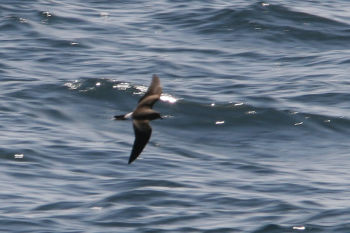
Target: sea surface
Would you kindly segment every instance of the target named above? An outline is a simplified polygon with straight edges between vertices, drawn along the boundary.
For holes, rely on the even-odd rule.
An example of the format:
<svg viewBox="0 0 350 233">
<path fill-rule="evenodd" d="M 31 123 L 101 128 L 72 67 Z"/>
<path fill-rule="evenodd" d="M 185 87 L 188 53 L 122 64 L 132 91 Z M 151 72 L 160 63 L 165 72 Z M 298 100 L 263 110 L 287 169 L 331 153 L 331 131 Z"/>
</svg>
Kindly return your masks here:
<svg viewBox="0 0 350 233">
<path fill-rule="evenodd" d="M 117 0 L 0 0 L 0 232 L 116 233 L 167 232 L 197 233 L 202 232 L 286 233 L 295 232 L 350 233 L 350 6 L 347 0 L 266 1 L 182 0 L 129 1 Z M 166 118 L 152 122 L 153 133 L 150 141 L 139 158 L 132 165 L 127 164 L 134 138 L 132 123 L 128 121 L 114 121 L 112 116 L 132 111 L 150 83 L 153 74 L 159 75 L 163 88 L 163 96 L 153 107 Z"/>
</svg>

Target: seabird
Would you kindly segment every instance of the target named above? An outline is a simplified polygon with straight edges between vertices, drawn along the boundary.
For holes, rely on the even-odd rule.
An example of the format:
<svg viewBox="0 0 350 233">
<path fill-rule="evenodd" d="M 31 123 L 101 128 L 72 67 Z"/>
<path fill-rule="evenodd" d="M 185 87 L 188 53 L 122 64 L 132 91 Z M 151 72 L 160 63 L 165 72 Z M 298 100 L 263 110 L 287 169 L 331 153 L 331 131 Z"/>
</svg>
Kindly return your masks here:
<svg viewBox="0 0 350 233">
<path fill-rule="evenodd" d="M 162 89 L 158 75 L 153 75 L 152 81 L 146 93 L 140 99 L 137 106 L 133 112 L 122 115 L 113 116 L 115 120 L 124 120 L 132 118 L 135 138 L 132 150 L 130 155 L 128 164 L 132 163 L 141 153 L 151 137 L 152 129 L 149 123 L 150 121 L 155 119 L 162 118 L 160 114 L 152 109 L 153 105 L 158 101 L 162 93 Z"/>
</svg>

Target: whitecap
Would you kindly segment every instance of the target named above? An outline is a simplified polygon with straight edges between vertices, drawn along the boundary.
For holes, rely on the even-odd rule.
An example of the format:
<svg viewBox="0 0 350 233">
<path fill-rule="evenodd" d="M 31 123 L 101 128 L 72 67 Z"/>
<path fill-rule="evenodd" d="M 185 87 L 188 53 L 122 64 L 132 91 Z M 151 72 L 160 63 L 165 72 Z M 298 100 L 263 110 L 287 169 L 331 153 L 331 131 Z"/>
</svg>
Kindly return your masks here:
<svg viewBox="0 0 350 233">
<path fill-rule="evenodd" d="M 24 156 L 24 154 L 15 154 L 14 157 L 16 159 L 22 159 Z"/>
</svg>

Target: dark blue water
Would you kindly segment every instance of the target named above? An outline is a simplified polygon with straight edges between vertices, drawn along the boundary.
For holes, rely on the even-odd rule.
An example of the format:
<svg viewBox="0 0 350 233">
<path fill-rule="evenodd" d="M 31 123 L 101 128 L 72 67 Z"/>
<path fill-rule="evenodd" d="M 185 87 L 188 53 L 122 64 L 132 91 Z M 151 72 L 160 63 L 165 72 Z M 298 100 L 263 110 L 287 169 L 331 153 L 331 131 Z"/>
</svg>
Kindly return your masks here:
<svg viewBox="0 0 350 233">
<path fill-rule="evenodd" d="M 325 1 L 310 0 L 306 1 L 151 1 L 85 1 L 2 0 L 0 6 L 0 232 L 250 232 L 254 233 L 307 232 L 350 232 L 349 210 L 350 192 L 350 76 L 350 9 L 347 0 Z M 154 108 L 166 115 L 166 119 L 152 122 L 153 136 L 141 156 L 131 166 L 127 164 L 134 137 L 131 122 L 114 122 L 111 116 L 132 111 L 149 84 L 153 73 L 160 75 L 164 94 Z"/>
</svg>

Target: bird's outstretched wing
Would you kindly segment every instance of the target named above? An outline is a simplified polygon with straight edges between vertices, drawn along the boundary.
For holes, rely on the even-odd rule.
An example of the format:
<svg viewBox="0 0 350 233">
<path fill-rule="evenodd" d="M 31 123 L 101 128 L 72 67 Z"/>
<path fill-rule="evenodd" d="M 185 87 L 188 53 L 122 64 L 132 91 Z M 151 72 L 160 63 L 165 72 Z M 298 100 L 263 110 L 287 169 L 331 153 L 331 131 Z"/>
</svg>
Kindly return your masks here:
<svg viewBox="0 0 350 233">
<path fill-rule="evenodd" d="M 152 81 L 146 93 L 145 93 L 143 97 L 141 97 L 138 103 L 141 104 L 145 102 L 143 100 L 147 99 L 147 105 L 150 105 L 151 108 L 155 102 L 160 98 L 162 92 L 162 88 L 160 84 L 160 80 L 158 76 L 157 75 L 153 75 Z M 151 97 L 152 95 L 152 98 L 148 98 L 146 97 Z"/>
<path fill-rule="evenodd" d="M 134 127 L 135 138 L 132 150 L 129 159 L 129 164 L 133 162 L 139 155 L 142 151 L 148 142 L 151 136 L 152 130 L 152 129 L 149 124 L 149 120 L 133 120 L 133 129 Z"/>
</svg>

